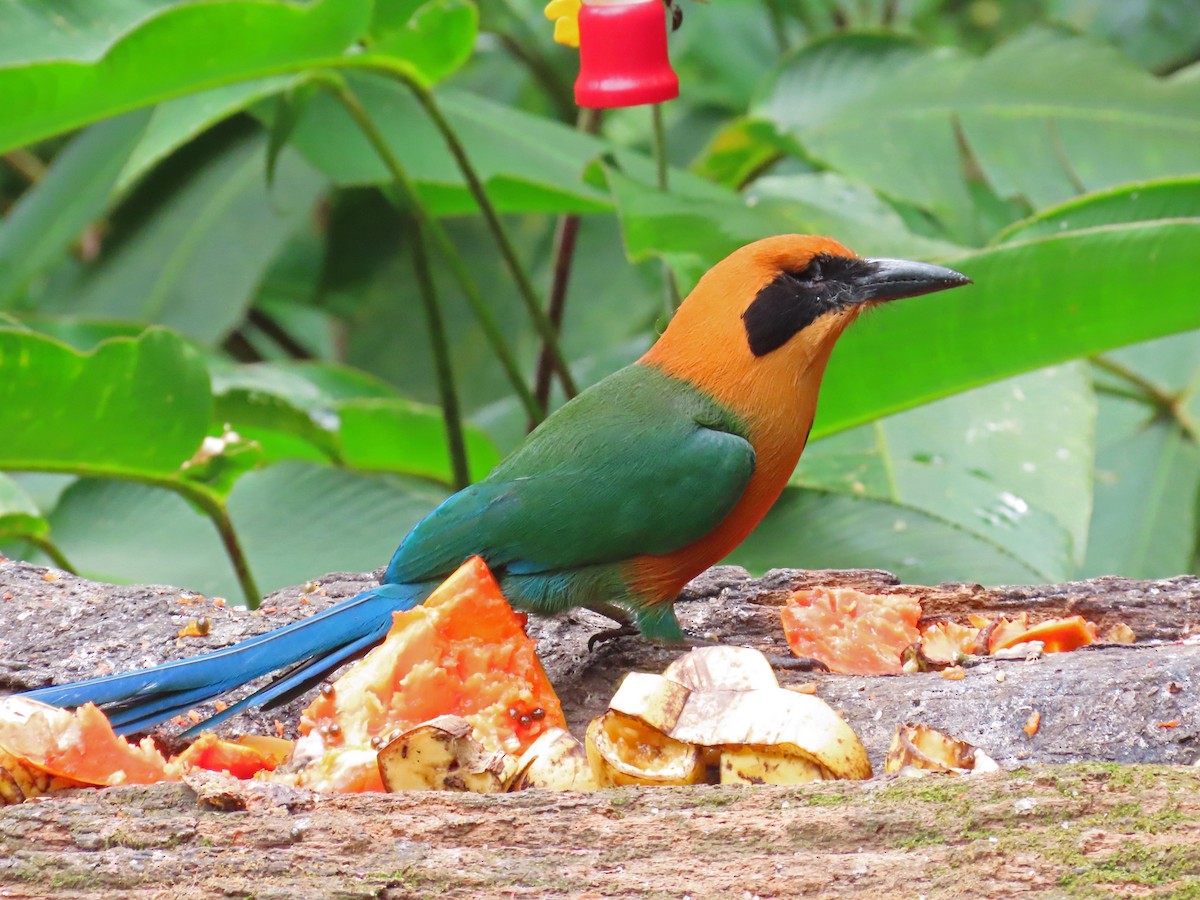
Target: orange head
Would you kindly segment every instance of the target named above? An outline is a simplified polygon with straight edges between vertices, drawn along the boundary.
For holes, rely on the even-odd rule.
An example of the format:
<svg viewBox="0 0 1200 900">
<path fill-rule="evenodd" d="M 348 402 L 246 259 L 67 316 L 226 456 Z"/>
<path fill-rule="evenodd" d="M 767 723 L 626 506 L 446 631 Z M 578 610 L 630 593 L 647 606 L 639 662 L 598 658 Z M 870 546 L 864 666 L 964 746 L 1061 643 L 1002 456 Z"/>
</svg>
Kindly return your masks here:
<svg viewBox="0 0 1200 900">
<path fill-rule="evenodd" d="M 698 385 L 735 410 L 751 417 L 763 407 L 778 409 L 785 393 L 796 394 L 811 407 L 828 357 L 838 337 L 863 310 L 884 301 L 923 294 L 970 283 L 969 278 L 945 267 L 903 260 L 862 258 L 831 238 L 802 235 L 780 235 L 747 244 L 708 270 L 681 305 L 667 329 L 642 360 Z"/>
</svg>

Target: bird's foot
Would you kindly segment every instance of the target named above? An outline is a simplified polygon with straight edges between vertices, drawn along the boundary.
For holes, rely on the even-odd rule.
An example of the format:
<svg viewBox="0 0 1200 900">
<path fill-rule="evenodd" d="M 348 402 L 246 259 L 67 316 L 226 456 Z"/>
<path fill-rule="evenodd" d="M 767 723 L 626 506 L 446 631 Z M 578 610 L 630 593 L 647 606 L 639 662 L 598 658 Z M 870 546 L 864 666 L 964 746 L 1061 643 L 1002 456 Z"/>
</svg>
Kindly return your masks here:
<svg viewBox="0 0 1200 900">
<path fill-rule="evenodd" d="M 589 652 L 594 651 L 597 645 L 622 637 L 641 635 L 639 629 L 634 625 L 630 623 L 625 623 L 616 627 L 600 631 L 595 633 L 589 637 L 587 646 Z"/>
</svg>

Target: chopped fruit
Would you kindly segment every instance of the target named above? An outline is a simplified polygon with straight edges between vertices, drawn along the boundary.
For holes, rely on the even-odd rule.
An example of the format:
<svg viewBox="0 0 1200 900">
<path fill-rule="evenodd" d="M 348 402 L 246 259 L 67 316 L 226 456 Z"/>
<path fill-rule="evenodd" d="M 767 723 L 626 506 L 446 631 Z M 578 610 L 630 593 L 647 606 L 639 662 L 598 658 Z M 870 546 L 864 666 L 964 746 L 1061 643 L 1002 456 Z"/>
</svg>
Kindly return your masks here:
<svg viewBox="0 0 1200 900">
<path fill-rule="evenodd" d="M 1131 644 L 1135 643 L 1136 637 L 1132 629 L 1126 623 L 1117 623 L 1109 628 L 1104 634 L 1102 638 L 1103 642 L 1108 643 Z"/>
<path fill-rule="evenodd" d="M 1039 731 L 1041 716 L 1040 711 L 1034 710 L 1030 714 L 1024 726 L 1023 730 L 1027 736 L 1032 737 Z"/>
<path fill-rule="evenodd" d="M 933 663 L 953 664 L 957 662 L 962 655 L 972 655 L 979 652 L 977 645 L 980 628 L 952 622 L 935 622 L 920 628 L 921 649 L 926 659 Z"/>
<path fill-rule="evenodd" d="M 898 726 L 885 759 L 885 773 L 895 773 L 907 768 L 919 770 L 923 773 L 933 772 L 959 774 L 980 773 L 998 771 L 998 765 L 982 751 L 973 745 L 923 724 L 906 723 Z"/>
<path fill-rule="evenodd" d="M 999 649 L 1009 647 L 1022 642 L 1020 638 L 1028 631 L 1028 613 L 1022 612 L 1015 619 L 1011 620 L 1005 617 L 1001 617 L 982 630 L 981 636 L 986 635 L 988 653 L 994 653 Z"/>
<path fill-rule="evenodd" d="M 902 672 L 901 654 L 919 638 L 917 623 L 921 615 L 921 606 L 915 598 L 905 595 L 870 595 L 848 588 L 818 588 L 795 591 L 780 614 L 788 644 L 796 656 L 818 659 L 832 671 L 844 674 L 898 674 Z"/>
<path fill-rule="evenodd" d="M 311 761 L 298 782 L 317 789 L 351 790 L 350 785 L 368 785 L 367 789 L 383 789 L 375 763 L 376 752 L 397 730 L 404 731 L 441 715 L 459 715 L 471 724 L 475 738 L 488 749 L 519 755 L 543 732 L 555 726 L 566 727 L 561 706 L 536 655 L 533 641 L 524 632 L 525 617 L 512 611 L 482 559 L 472 557 L 420 606 L 396 614 L 386 640 L 335 682 L 325 688 L 303 714 L 299 728 L 303 736 L 296 754 Z M 358 765 L 366 765 L 367 771 L 355 772 L 346 758 L 336 762 L 322 757 L 352 749 Z"/>
<path fill-rule="evenodd" d="M 93 704 L 86 704 L 73 712 L 11 695 L 0 701 L 0 749 L 9 756 L 45 773 L 89 785 L 146 784 L 180 778 L 148 737 L 136 745 L 115 734 L 106 716 Z"/>
<path fill-rule="evenodd" d="M 1019 632 L 1005 631 L 1002 635 L 999 627 L 991 635 L 991 651 L 1002 650 L 1020 643 L 1041 642 L 1044 652 L 1049 653 L 1070 651 L 1095 642 L 1096 638 L 1095 626 L 1085 621 L 1082 616 L 1076 616 L 1047 620 L 1028 627 Z"/>
<path fill-rule="evenodd" d="M 966 676 L 965 668 L 955 665 L 942 670 L 939 676 L 947 680 L 963 680 Z"/>
<path fill-rule="evenodd" d="M 251 778 L 259 771 L 276 769 L 282 758 L 261 746 L 257 747 L 247 743 L 222 740 L 212 733 L 207 731 L 181 754 L 172 761 L 186 768 L 198 768 L 213 771 L 224 771 L 238 778 Z"/>
<path fill-rule="evenodd" d="M 191 619 L 177 634 L 178 638 L 193 637 L 200 637 L 209 634 L 211 627 L 211 621 L 207 618 L 201 619 Z"/>
</svg>

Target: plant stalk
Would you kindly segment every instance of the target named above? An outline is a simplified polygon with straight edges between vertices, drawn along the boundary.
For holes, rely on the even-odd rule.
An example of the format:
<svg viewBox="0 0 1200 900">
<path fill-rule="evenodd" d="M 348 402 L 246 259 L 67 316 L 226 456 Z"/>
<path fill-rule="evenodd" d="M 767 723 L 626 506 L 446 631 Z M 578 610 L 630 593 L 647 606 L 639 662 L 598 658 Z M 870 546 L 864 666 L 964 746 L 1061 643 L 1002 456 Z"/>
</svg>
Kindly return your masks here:
<svg viewBox="0 0 1200 900">
<path fill-rule="evenodd" d="M 556 229 L 553 273 L 547 314 L 557 333 L 561 334 L 562 323 L 580 220 L 578 214 L 560 216 Z M 535 381 L 535 396 L 544 408 L 548 408 L 553 360 L 544 344 L 539 355 Z M 601 110 L 584 108 L 579 110 L 576 129 L 588 134 L 595 134 L 599 129 L 601 118 Z M 536 423 L 531 422 L 527 425 L 531 431 Z"/>
<path fill-rule="evenodd" d="M 521 375 L 514 356 L 473 279 L 442 226 L 430 213 L 407 174 L 355 94 L 339 79 L 327 79 L 323 83 L 345 107 L 392 176 L 394 184 L 425 232 L 431 237 L 461 288 L 489 343 L 505 370 L 509 380 L 530 417 L 539 421 L 543 418 L 542 408 Z"/>
<path fill-rule="evenodd" d="M 412 241 L 415 274 L 427 319 L 452 468 L 455 490 L 461 490 L 470 484 L 468 460 L 461 411 L 452 369 L 446 332 L 440 306 L 421 227 L 417 225 Z"/>
<path fill-rule="evenodd" d="M 669 190 L 668 177 L 669 170 L 662 110 L 662 104 L 652 104 L 653 149 L 657 173 L 657 182 L 659 190 L 666 194 Z M 665 300 L 668 319 L 673 315 L 681 301 L 674 273 L 667 261 L 663 260 L 662 264 L 664 281 L 666 288 Z"/>
<path fill-rule="evenodd" d="M 431 93 L 412 79 L 405 81 L 438 129 L 456 161 L 517 286 L 528 313 L 544 344 L 553 359 L 561 383 L 568 397 L 573 397 L 578 391 L 558 342 L 555 330 L 533 286 L 530 278 L 521 262 L 477 173 L 456 133 L 445 118 Z"/>
</svg>

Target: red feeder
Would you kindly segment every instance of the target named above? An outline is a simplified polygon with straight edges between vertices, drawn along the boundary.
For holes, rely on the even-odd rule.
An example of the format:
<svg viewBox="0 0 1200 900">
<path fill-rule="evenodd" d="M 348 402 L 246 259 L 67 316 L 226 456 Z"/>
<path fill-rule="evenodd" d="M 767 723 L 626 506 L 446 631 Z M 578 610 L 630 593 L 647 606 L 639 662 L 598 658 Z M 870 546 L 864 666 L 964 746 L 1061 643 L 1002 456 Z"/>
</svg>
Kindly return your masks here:
<svg viewBox="0 0 1200 900">
<path fill-rule="evenodd" d="M 599 109 L 657 103 L 676 98 L 679 93 L 678 79 L 671 67 L 668 55 L 665 9 L 662 0 L 636 0 L 625 3 L 583 3 L 579 15 L 580 72 L 575 85 L 575 99 L 578 106 Z"/>
</svg>

